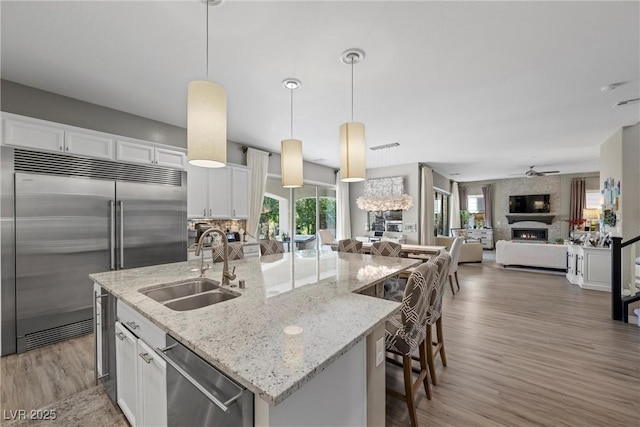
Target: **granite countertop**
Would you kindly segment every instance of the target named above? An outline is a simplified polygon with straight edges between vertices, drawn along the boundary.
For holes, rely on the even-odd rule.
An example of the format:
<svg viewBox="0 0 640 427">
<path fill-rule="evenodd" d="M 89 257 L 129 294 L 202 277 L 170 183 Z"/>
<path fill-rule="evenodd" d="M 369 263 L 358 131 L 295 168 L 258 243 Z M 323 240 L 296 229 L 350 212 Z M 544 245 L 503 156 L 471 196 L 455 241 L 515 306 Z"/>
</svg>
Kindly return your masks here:
<svg viewBox="0 0 640 427">
<path fill-rule="evenodd" d="M 198 277 L 199 260 L 133 269 L 91 274 L 93 280 L 139 312 L 212 365 L 272 405 L 278 404 L 382 324 L 400 308 L 398 303 L 356 293 L 420 262 L 416 260 L 322 251 L 319 257 L 314 249 L 228 262 L 231 268 L 236 267 L 237 279 L 230 284 L 234 287 L 240 278 L 246 280 L 246 289 L 233 288 L 242 296 L 221 303 L 188 311 L 174 311 L 140 293 L 141 289 Z M 205 276 L 220 281 L 222 264 L 215 263 Z M 294 271 L 295 281 L 290 280 Z"/>
</svg>

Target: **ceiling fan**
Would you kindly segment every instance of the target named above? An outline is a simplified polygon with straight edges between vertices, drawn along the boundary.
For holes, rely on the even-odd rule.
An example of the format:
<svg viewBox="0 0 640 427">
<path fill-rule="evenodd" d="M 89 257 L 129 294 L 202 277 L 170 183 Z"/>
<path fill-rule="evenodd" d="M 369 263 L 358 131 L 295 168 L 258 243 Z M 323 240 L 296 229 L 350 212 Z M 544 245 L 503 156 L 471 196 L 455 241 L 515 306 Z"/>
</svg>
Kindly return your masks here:
<svg viewBox="0 0 640 427">
<path fill-rule="evenodd" d="M 559 173 L 559 171 L 538 171 L 534 170 L 535 165 L 531 165 L 529 170 L 525 172 L 525 176 L 528 177 L 533 177 L 544 176 L 548 174 L 552 174 Z"/>
</svg>

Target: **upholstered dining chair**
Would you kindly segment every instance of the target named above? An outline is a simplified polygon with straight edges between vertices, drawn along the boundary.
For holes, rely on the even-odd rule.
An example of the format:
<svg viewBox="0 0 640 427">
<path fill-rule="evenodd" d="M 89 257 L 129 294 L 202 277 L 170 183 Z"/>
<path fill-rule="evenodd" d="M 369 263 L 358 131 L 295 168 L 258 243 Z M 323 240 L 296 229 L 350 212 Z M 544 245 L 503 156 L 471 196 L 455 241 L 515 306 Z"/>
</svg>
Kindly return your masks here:
<svg viewBox="0 0 640 427">
<path fill-rule="evenodd" d="M 227 245 L 227 260 L 229 261 L 241 259 L 244 259 L 244 254 L 242 244 L 233 242 Z M 224 262 L 224 246 L 221 244 L 212 247 L 212 260 L 215 264 L 215 262 Z"/>
<path fill-rule="evenodd" d="M 454 276 L 458 291 L 460 288 L 457 271 L 458 271 L 458 263 L 462 246 L 464 239 L 463 237 L 457 237 L 452 244 L 449 253 L 451 257 L 451 261 L 448 276 L 451 289 L 453 294 L 455 294 L 453 283 Z"/>
<path fill-rule="evenodd" d="M 387 352 L 401 356 L 403 369 L 405 394 L 387 388 L 388 395 L 406 402 L 412 427 L 417 426 L 415 399 L 416 393 L 421 384 L 425 387 L 426 398 L 431 399 L 431 393 L 428 378 L 428 365 L 425 345 L 428 301 L 432 300 L 436 291 L 436 266 L 429 263 L 423 263 L 409 277 L 403 298 L 400 313 L 387 321 L 385 328 L 385 343 Z M 413 380 L 412 355 L 417 349 L 419 353 L 420 367 L 416 381 Z M 401 363 L 392 358 L 387 358 L 388 362 L 398 365 Z"/>
<path fill-rule="evenodd" d="M 284 246 L 282 242 L 275 240 L 264 240 L 260 242 L 260 248 L 261 256 L 272 255 L 282 253 L 284 253 Z"/>
<path fill-rule="evenodd" d="M 372 243 L 371 248 L 371 255 L 383 256 L 396 257 L 400 257 L 401 249 L 401 244 L 388 241 L 380 241 Z"/>
<path fill-rule="evenodd" d="M 334 237 L 333 233 L 329 230 L 323 229 L 325 230 L 318 230 L 318 234 L 320 239 L 321 245 L 322 246 L 328 246 L 332 244 L 336 243 L 335 237 Z"/>
<path fill-rule="evenodd" d="M 362 242 L 358 241 L 354 239 L 344 239 L 338 241 L 338 252 L 344 252 L 362 254 L 362 246 L 363 248 Z"/>
</svg>

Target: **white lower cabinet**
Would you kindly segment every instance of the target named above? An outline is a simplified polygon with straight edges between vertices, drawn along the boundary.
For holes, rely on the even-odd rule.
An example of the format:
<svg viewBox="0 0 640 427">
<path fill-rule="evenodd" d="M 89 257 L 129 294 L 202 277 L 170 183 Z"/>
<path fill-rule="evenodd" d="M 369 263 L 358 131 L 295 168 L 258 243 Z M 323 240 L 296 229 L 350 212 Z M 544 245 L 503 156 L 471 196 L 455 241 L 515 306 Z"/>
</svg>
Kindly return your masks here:
<svg viewBox="0 0 640 427">
<path fill-rule="evenodd" d="M 139 425 L 138 414 L 139 413 L 137 403 L 138 399 L 137 395 L 138 391 L 137 358 L 137 338 L 124 327 L 120 322 L 116 322 L 116 354 L 117 402 L 132 427 Z"/>
<path fill-rule="evenodd" d="M 152 347 L 136 336 L 119 322 L 116 322 L 116 359 L 118 404 L 132 426 L 167 426 L 167 419 L 166 363 L 155 352 Z"/>
<path fill-rule="evenodd" d="M 167 403 L 166 380 L 166 363 L 148 346 L 139 338 L 137 342 L 138 382 L 138 397 L 139 425 L 144 426 L 167 426 Z"/>
<path fill-rule="evenodd" d="M 576 245 L 568 245 L 568 261 L 566 277 L 571 284 L 576 284 L 585 289 L 610 292 L 611 282 L 611 253 L 609 248 L 592 247 L 588 247 Z"/>
</svg>

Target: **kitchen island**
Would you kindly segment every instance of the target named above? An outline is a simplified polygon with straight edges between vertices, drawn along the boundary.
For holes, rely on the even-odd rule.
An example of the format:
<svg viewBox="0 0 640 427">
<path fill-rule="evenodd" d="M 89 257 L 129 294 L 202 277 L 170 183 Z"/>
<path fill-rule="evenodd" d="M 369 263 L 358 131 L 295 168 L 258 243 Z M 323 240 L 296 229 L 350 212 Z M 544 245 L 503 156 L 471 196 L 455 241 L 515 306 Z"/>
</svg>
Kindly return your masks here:
<svg viewBox="0 0 640 427">
<path fill-rule="evenodd" d="M 193 261 L 90 275 L 94 281 L 127 305 L 224 374 L 255 394 L 255 425 L 276 425 L 282 423 L 305 423 L 301 417 L 306 416 L 316 424 L 323 422 L 316 417 L 325 417 L 326 423 L 354 423 L 374 425 L 384 424 L 384 363 L 378 363 L 384 346 L 384 326 L 386 319 L 399 309 L 398 303 L 360 294 L 373 293 L 382 281 L 416 264 L 416 260 L 308 250 L 229 262 L 238 277 L 230 285 L 229 290 L 241 294 L 237 298 L 189 311 L 175 311 L 141 293 L 142 290 L 198 276 L 199 261 Z M 218 263 L 205 273 L 208 278 L 220 280 L 222 265 Z M 344 408 L 326 406 L 317 399 L 318 392 L 338 405 L 344 401 Z M 344 373 L 361 371 L 353 380 L 344 380 Z M 246 289 L 237 288 L 240 279 L 246 282 Z"/>
</svg>

